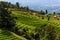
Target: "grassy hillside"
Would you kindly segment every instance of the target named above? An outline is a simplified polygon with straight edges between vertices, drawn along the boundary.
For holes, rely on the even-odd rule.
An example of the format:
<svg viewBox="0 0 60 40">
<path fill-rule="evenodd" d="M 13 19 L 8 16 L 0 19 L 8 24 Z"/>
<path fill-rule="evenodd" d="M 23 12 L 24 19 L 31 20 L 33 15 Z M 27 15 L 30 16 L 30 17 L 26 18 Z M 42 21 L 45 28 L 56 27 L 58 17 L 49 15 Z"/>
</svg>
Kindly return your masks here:
<svg viewBox="0 0 60 40">
<path fill-rule="evenodd" d="M 20 36 L 18 38 L 18 34 L 16 37 L 16 34 L 12 32 L 6 30 L 0 29 L 0 40 L 24 40 L 26 39 Z"/>
<path fill-rule="evenodd" d="M 29 13 L 24 12 L 20 11 L 12 11 L 12 13 L 16 18 L 17 16 L 16 20 L 17 18 L 16 22 L 16 26 L 17 26 L 19 30 L 17 30 L 21 33 L 19 34 L 23 36 L 23 37 L 27 36 L 28 37 L 33 39 L 29 39 L 32 40 L 34 40 L 34 38 L 31 37 L 31 33 L 33 35 L 34 33 L 34 36 L 37 32 L 36 33 L 36 28 L 43 27 L 46 23 L 47 25 L 50 24 L 53 26 L 54 26 L 55 30 L 56 28 L 56 33 L 59 34 L 60 32 L 60 20 L 58 20 L 54 19 L 53 15 L 50 16 L 50 20 L 48 22 L 48 19 L 45 15 L 43 20 L 42 18 L 42 16 L 41 14 L 39 19 L 36 18 L 36 16 L 32 15 Z M 28 35 L 26 35 L 26 34 L 27 34 Z"/>
<path fill-rule="evenodd" d="M 30 36 L 31 34 L 34 34 L 35 35 L 37 32 L 36 32 L 36 28 L 40 27 L 46 24 L 52 24 L 53 26 L 55 26 L 56 29 L 56 33 L 59 34 L 60 32 L 59 31 L 60 31 L 60 21 L 59 20 L 54 20 L 53 16 L 51 15 L 50 20 L 48 21 L 46 16 L 44 16 L 46 18 L 42 19 L 42 15 L 40 15 L 40 18 L 38 19 L 36 18 L 36 16 L 32 15 L 30 13 L 22 12 L 22 11 L 12 11 L 12 14 L 13 16 L 17 17 L 16 19 L 18 20 L 16 20 L 16 25 L 18 28 L 19 35 L 21 35 L 21 36 L 19 36 L 14 33 L 8 31 L 10 31 L 2 30 L 2 29 L 0 29 L 0 34 L 1 36 L 0 36 L 0 40 L 25 40 L 25 38 L 22 38 L 27 36 L 27 37 L 31 37 L 32 39 L 31 40 L 34 40 L 35 39 Z M 23 37 L 20 37 L 23 36 Z"/>
<path fill-rule="evenodd" d="M 38 19 L 34 16 L 29 13 L 27 13 L 20 11 L 12 11 L 12 13 L 16 18 L 17 16 L 17 20 L 16 23 L 19 28 L 19 26 L 22 27 L 23 26 L 24 28 L 24 26 L 32 28 L 38 27 L 45 24 L 49 24 L 49 23 L 55 26 L 56 26 L 57 29 L 60 25 L 60 20 L 55 20 L 53 17 L 53 15 L 51 15 L 49 22 L 47 18 L 46 15 L 44 19 L 43 20 L 41 16 L 42 16 L 41 14 L 39 19 Z M 59 30 L 60 30 L 60 29 L 59 28 Z"/>
</svg>

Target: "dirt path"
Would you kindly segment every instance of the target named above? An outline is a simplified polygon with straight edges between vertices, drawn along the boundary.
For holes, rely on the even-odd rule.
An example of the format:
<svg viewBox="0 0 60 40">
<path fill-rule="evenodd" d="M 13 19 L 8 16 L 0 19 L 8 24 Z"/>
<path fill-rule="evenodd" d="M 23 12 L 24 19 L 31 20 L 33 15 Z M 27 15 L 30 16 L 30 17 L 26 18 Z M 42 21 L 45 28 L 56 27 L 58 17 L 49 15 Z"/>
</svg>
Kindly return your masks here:
<svg viewBox="0 0 60 40">
<path fill-rule="evenodd" d="M 28 40 L 26 39 L 25 38 L 18 35 L 12 32 L 11 32 L 13 35 L 23 40 Z"/>
</svg>

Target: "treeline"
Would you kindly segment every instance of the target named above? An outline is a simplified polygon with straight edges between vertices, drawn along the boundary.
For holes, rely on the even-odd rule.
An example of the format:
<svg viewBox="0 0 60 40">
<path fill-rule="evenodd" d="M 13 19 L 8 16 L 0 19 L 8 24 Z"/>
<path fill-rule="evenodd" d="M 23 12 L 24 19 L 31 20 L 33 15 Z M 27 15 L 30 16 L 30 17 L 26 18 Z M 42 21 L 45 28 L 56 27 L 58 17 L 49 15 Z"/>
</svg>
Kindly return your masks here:
<svg viewBox="0 0 60 40">
<path fill-rule="evenodd" d="M 27 6 L 25 7 L 21 6 L 19 2 L 16 2 L 16 4 L 11 4 L 13 3 L 9 2 L 0 1 L 0 7 L 9 8 L 15 8 L 19 9 L 23 11 L 27 11 L 28 13 L 28 11 L 33 12 L 44 14 L 46 13 L 47 14 L 48 12 L 47 9 L 45 13 L 42 9 L 39 13 L 39 11 L 32 10 Z"/>
<path fill-rule="evenodd" d="M 11 4 L 13 3 L 9 2 L 0 1 L 0 7 L 9 8 L 16 8 L 22 10 L 30 11 L 31 12 L 35 12 L 40 14 L 44 14 L 42 15 L 50 13 L 47 11 L 49 10 L 42 11 L 44 10 L 37 11 L 30 9 L 29 6 L 24 6 L 26 7 L 21 6 L 19 2 L 16 2 L 16 4 Z M 57 12 L 52 12 L 55 13 Z M 59 14 L 58 12 L 57 14 Z"/>
<path fill-rule="evenodd" d="M 23 9 L 27 10 L 25 9 L 29 9 L 28 6 L 24 7 L 20 6 L 19 2 L 16 2 L 16 4 L 11 4 L 13 3 L 9 2 L 0 1 L 0 7 L 9 8 L 14 8 Z"/>
<path fill-rule="evenodd" d="M 48 10 L 42 11 L 44 10 L 38 11 L 36 11 L 31 9 L 27 6 L 23 7 L 24 6 L 21 6 L 19 2 L 16 2 L 16 4 L 11 4 L 13 3 L 9 2 L 0 1 L 0 7 L 8 8 L 12 8 L 13 10 L 13 8 L 18 9 L 24 11 L 28 11 L 26 12 L 30 11 L 28 12 L 34 12 L 40 14 L 44 14 L 42 15 L 47 14 L 48 14 Z"/>
</svg>

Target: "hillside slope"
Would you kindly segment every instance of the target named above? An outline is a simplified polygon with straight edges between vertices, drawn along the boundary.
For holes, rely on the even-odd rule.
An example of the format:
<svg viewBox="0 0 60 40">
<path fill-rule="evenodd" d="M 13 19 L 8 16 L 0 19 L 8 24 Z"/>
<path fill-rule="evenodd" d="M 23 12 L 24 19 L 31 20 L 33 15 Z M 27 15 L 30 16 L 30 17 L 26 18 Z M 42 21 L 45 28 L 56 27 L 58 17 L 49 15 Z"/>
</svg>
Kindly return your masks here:
<svg viewBox="0 0 60 40">
<path fill-rule="evenodd" d="M 36 27 L 40 27 L 42 25 L 46 24 L 50 24 L 54 25 L 57 31 L 57 33 L 58 33 L 60 29 L 59 30 L 60 22 L 60 21 L 53 19 L 53 16 L 51 16 L 49 22 L 48 19 L 45 17 L 43 20 L 41 14 L 39 19 L 35 19 L 37 18 L 33 15 L 32 15 L 29 13 L 24 12 L 20 11 L 12 11 L 12 13 L 16 18 L 17 16 L 16 24 L 20 30 L 22 27 L 22 29 L 27 28 L 25 29 L 30 29 L 30 31 L 33 30 L 35 30 Z"/>
<path fill-rule="evenodd" d="M 16 34 L 12 32 L 5 30 L 0 29 L 0 40 L 24 40 L 26 39 L 20 36 L 19 37 L 17 36 L 19 35 L 15 36 Z"/>
</svg>

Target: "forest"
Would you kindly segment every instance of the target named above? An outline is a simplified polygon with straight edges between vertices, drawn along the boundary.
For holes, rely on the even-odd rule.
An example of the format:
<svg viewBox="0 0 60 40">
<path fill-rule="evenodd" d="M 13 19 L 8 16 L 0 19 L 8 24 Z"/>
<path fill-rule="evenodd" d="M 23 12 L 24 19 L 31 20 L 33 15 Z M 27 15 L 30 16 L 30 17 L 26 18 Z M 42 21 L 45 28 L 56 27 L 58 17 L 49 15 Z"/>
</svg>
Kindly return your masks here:
<svg viewBox="0 0 60 40">
<path fill-rule="evenodd" d="M 0 40 L 60 40 L 60 13 L 55 12 L 51 13 L 48 12 L 48 10 L 43 11 L 43 10 L 38 11 L 30 9 L 28 6 L 23 7 L 19 5 L 19 2 L 16 2 L 16 4 L 11 4 L 13 3 L 9 2 L 0 1 Z"/>
</svg>

